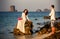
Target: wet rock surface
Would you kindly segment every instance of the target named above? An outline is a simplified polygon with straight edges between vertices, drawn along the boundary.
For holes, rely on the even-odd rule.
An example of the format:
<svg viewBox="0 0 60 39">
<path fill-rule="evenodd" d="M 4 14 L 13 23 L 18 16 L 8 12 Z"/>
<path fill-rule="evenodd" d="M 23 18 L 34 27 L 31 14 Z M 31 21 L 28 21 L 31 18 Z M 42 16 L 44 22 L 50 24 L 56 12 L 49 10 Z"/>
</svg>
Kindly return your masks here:
<svg viewBox="0 0 60 39">
<path fill-rule="evenodd" d="M 55 22 L 55 26 L 56 30 L 55 34 L 54 34 L 50 36 L 45 38 L 46 39 L 60 39 L 60 22 Z M 51 31 L 50 23 L 46 23 L 44 26 L 44 27 L 41 28 L 39 32 L 38 33 L 37 31 L 38 35 L 49 34 Z M 57 31 L 58 31 L 58 32 L 57 33 Z"/>
<path fill-rule="evenodd" d="M 26 21 L 25 26 L 25 33 L 21 32 L 20 30 L 15 27 L 13 31 L 14 33 L 14 35 L 30 35 L 34 32 L 32 32 L 33 24 L 31 21 Z"/>
<path fill-rule="evenodd" d="M 29 35 L 33 34 L 32 27 L 33 29 L 33 23 L 29 21 L 28 20 L 25 24 L 25 31 L 27 32 L 23 33 L 20 31 L 18 31 L 20 30 L 15 27 L 14 30 L 15 28 L 14 33 L 16 35 Z M 50 22 L 46 22 L 44 26 L 45 27 L 40 28 L 40 30 L 39 31 L 35 31 L 34 35 L 35 33 L 36 35 L 36 32 L 38 37 L 45 34 L 49 34 L 51 31 L 51 24 L 50 26 L 51 23 Z M 60 22 L 55 22 L 55 25 L 54 25 L 56 29 L 56 31 L 59 31 L 59 32 L 57 32 L 54 34 L 43 39 L 60 39 L 60 33 L 59 29 L 60 31 Z M 40 25 L 39 22 L 38 25 Z"/>
</svg>

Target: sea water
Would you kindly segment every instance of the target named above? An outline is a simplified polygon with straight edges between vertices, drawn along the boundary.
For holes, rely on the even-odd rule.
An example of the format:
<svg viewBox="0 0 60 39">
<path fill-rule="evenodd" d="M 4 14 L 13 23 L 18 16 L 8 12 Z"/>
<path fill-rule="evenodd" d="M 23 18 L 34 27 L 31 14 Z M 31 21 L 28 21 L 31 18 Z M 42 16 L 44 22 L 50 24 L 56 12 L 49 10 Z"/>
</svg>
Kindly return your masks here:
<svg viewBox="0 0 60 39">
<path fill-rule="evenodd" d="M 14 31 L 13 30 L 18 20 L 18 19 L 16 18 L 21 17 L 22 12 L 0 12 L 0 39 L 16 39 L 13 34 L 10 33 Z M 38 27 L 43 27 L 44 26 L 44 22 L 50 21 L 48 19 L 44 19 L 44 16 L 48 16 L 49 14 L 49 12 L 29 12 L 28 16 L 29 18 L 33 23 L 34 27 L 33 26 L 33 31 L 38 30 L 39 30 Z M 56 12 L 56 17 L 60 17 L 60 12 Z M 23 35 L 23 38 L 26 38 L 26 36 L 24 37 Z M 39 23 L 40 23 L 40 25 L 36 24 Z"/>
</svg>

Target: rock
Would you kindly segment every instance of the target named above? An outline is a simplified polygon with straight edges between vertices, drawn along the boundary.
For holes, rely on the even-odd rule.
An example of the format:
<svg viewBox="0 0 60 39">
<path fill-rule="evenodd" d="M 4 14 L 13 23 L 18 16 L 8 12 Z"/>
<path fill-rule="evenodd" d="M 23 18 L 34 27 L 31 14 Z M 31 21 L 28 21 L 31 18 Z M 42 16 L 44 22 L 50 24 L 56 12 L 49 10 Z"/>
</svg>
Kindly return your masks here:
<svg viewBox="0 0 60 39">
<path fill-rule="evenodd" d="M 58 18 L 55 19 L 58 20 L 60 19 L 60 18 L 59 16 Z"/>
<path fill-rule="evenodd" d="M 41 9 L 37 9 L 36 12 L 42 12 L 42 10 Z"/>
<path fill-rule="evenodd" d="M 44 16 L 44 19 L 50 19 L 50 16 Z"/>
<path fill-rule="evenodd" d="M 15 28 L 14 27 L 14 32 L 13 30 L 14 35 L 24 35 L 24 33 L 22 33 L 19 29 Z"/>
<path fill-rule="evenodd" d="M 45 38 L 46 39 L 60 39 L 60 31 L 59 33 L 55 33 L 55 34 Z"/>
<path fill-rule="evenodd" d="M 12 34 L 14 32 L 8 32 Z"/>
<path fill-rule="evenodd" d="M 30 21 L 26 21 L 25 26 L 25 33 L 21 32 L 20 30 L 15 27 L 13 32 L 14 32 L 15 35 L 30 35 L 34 32 L 32 32 L 33 27 L 33 23 Z"/>
<path fill-rule="evenodd" d="M 33 27 L 33 23 L 30 21 L 26 21 L 25 26 L 25 32 L 26 30 L 25 34 L 32 34 L 33 32 L 32 31 Z"/>
<path fill-rule="evenodd" d="M 55 27 L 58 29 L 56 30 L 60 30 L 60 22 L 56 22 L 55 25 Z"/>
<path fill-rule="evenodd" d="M 57 18 L 60 19 L 60 17 Z"/>
<path fill-rule="evenodd" d="M 34 19 L 37 20 L 39 19 Z"/>
<path fill-rule="evenodd" d="M 45 27 L 42 27 L 38 33 L 38 35 L 42 35 L 48 33 L 52 32 L 51 31 L 50 23 L 47 23 L 43 26 Z M 54 35 L 44 38 L 47 39 L 60 39 L 60 32 L 55 33 Z M 55 22 L 55 26 L 57 32 L 58 31 L 60 30 L 60 22 Z"/>
<path fill-rule="evenodd" d="M 42 23 L 37 23 L 37 25 L 40 25 Z"/>
</svg>

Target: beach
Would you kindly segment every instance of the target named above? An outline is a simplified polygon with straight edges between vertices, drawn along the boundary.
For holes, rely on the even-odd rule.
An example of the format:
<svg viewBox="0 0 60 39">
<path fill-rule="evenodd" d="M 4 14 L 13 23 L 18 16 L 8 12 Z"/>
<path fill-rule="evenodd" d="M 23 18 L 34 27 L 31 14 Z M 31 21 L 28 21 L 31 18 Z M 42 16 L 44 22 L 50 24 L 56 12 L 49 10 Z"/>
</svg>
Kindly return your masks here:
<svg viewBox="0 0 60 39">
<path fill-rule="evenodd" d="M 19 35 L 21 36 L 16 36 L 13 34 L 13 30 L 18 20 L 18 19 L 16 18 L 21 17 L 22 12 L 0 12 L 0 39 L 41 39 L 39 38 L 43 39 L 43 37 L 41 38 L 42 37 L 38 35 L 34 32 L 36 32 L 40 30 L 40 28 L 44 27 L 45 22 L 49 22 L 50 20 L 49 19 L 45 19 L 42 17 L 47 16 L 48 16 L 49 12 L 29 12 L 28 17 L 29 15 L 29 18 L 33 23 L 34 26 L 33 29 L 34 34 L 32 35 L 25 35 L 23 36 Z M 56 17 L 60 17 L 60 12 L 56 12 Z M 57 34 L 58 34 L 58 33 L 57 32 Z M 60 36 L 60 35 L 59 34 L 59 36 Z M 47 39 L 47 38 L 46 37 L 46 39 Z"/>
</svg>

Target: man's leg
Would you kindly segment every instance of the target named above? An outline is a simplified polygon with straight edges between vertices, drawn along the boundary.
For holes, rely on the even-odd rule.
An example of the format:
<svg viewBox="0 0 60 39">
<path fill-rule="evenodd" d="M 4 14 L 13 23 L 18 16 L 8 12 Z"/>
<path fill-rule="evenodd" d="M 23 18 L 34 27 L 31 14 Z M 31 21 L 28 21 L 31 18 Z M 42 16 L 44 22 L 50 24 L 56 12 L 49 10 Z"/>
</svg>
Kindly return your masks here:
<svg viewBox="0 0 60 39">
<path fill-rule="evenodd" d="M 50 28 L 52 29 L 52 34 L 56 33 L 55 32 L 55 27 Z"/>
<path fill-rule="evenodd" d="M 51 21 L 51 26 L 52 34 L 56 33 L 55 32 L 54 21 Z"/>
</svg>

